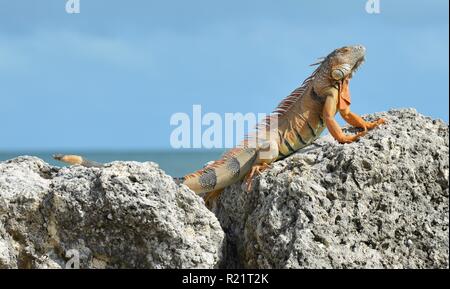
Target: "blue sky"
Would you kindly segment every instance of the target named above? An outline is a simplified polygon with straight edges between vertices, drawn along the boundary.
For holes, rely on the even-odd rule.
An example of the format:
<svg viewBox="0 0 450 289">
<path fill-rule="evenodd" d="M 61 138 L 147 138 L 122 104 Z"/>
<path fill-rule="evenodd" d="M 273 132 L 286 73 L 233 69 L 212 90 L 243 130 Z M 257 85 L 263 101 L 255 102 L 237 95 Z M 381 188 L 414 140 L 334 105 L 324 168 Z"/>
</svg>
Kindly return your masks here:
<svg viewBox="0 0 450 289">
<path fill-rule="evenodd" d="M 311 63 L 338 47 L 348 44 L 364 44 L 367 49 L 367 60 L 352 81 L 352 109 L 361 114 L 401 107 L 415 107 L 421 113 L 448 121 L 449 87 L 448 0 L 404 1 L 381 0 L 381 14 L 369 14 L 364 10 L 366 0 L 330 1 L 202 0 L 157 1 L 81 0 L 81 14 L 66 14 L 64 0 L 29 1 L 0 0 L 0 150 L 91 149 L 127 150 L 170 148 L 169 136 L 172 130 L 169 121 L 174 112 L 191 112 L 193 104 L 201 104 L 204 112 L 269 112 L 312 72 Z"/>
</svg>

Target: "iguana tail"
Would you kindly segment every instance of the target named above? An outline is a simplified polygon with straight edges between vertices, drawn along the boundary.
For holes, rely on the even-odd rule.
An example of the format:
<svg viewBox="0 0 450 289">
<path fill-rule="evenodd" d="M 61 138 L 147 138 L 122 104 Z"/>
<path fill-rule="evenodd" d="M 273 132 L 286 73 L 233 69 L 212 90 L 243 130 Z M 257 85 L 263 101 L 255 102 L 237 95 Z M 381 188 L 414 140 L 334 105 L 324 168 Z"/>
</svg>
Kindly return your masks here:
<svg viewBox="0 0 450 289">
<path fill-rule="evenodd" d="M 257 155 L 255 148 L 239 147 L 230 150 L 222 156 L 222 158 L 213 162 L 202 169 L 187 175 L 181 178 L 174 178 L 175 182 L 184 184 L 197 193 L 202 193 L 220 190 L 236 182 L 244 177 L 250 170 L 256 159 Z M 77 155 L 68 155 L 56 154 L 52 158 L 73 165 L 81 165 L 87 167 L 102 167 L 103 164 L 89 160 Z"/>
<path fill-rule="evenodd" d="M 178 179 L 178 182 L 183 183 L 196 193 L 201 193 L 221 190 L 222 189 L 240 180 L 249 172 L 257 157 L 256 149 L 254 148 L 239 147 L 231 150 L 224 154 L 221 159 L 215 161 L 204 168 L 193 173 L 187 175 L 182 178 Z"/>
</svg>

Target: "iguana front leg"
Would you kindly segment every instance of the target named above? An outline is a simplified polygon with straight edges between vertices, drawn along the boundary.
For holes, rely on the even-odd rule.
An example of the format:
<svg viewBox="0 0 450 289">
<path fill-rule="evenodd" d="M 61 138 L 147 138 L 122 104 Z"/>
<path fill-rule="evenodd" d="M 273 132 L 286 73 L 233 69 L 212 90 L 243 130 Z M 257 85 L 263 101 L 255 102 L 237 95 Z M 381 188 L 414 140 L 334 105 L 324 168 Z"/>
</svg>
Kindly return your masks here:
<svg viewBox="0 0 450 289">
<path fill-rule="evenodd" d="M 366 134 L 366 131 L 359 132 L 355 135 L 345 135 L 339 125 L 335 119 L 335 115 L 337 111 L 337 102 L 338 100 L 337 95 L 337 91 L 327 96 L 324 106 L 322 114 L 323 114 L 323 118 L 330 133 L 339 143 L 350 143 L 355 141 Z"/>
<path fill-rule="evenodd" d="M 385 120 L 382 118 L 376 120 L 372 122 L 365 121 L 363 118 L 356 114 L 350 111 L 350 107 L 349 106 L 345 109 L 340 111 L 340 113 L 342 117 L 346 122 L 355 127 L 362 128 L 366 133 L 368 129 L 369 130 L 373 129 L 378 126 L 385 123 Z"/>
<path fill-rule="evenodd" d="M 338 105 L 339 111 L 342 117 L 346 122 L 355 127 L 362 128 L 364 132 L 366 132 L 376 127 L 381 124 L 385 123 L 385 119 L 379 119 L 372 122 L 368 122 L 358 115 L 350 111 L 350 99 L 349 82 L 349 78 L 347 78 L 342 81 L 341 88 L 339 92 L 339 96 Z"/>
</svg>

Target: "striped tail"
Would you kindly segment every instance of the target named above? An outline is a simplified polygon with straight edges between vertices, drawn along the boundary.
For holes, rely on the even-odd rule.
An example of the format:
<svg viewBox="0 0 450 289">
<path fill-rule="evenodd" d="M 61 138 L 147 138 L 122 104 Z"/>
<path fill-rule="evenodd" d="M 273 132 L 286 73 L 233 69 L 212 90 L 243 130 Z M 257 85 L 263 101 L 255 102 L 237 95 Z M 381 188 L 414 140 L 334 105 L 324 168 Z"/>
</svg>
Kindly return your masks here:
<svg viewBox="0 0 450 289">
<path fill-rule="evenodd" d="M 197 193 L 202 193 L 214 191 L 222 189 L 240 180 L 249 172 L 257 157 L 256 149 L 243 147 L 239 147 L 231 150 L 224 154 L 220 160 L 215 161 L 204 168 L 186 176 L 175 180 L 186 185 L 192 190 Z"/>
</svg>

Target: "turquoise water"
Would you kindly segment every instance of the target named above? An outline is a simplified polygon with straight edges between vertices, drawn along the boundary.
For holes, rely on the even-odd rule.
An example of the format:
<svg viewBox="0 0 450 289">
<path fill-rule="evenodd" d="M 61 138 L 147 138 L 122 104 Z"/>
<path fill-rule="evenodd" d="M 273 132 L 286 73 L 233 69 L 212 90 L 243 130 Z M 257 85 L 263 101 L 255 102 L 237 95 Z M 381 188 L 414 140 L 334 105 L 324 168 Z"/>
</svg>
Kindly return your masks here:
<svg viewBox="0 0 450 289">
<path fill-rule="evenodd" d="M 54 153 L 73 154 L 81 155 L 88 159 L 99 162 L 105 163 L 117 160 L 140 161 L 138 162 L 152 161 L 158 163 L 161 169 L 171 176 L 178 177 L 194 171 L 201 168 L 209 161 L 217 159 L 222 155 L 223 150 L 188 150 L 184 151 L 176 150 L 154 150 L 150 151 L 140 151 L 126 152 L 114 151 L 110 152 L 104 151 L 74 151 L 68 152 L 62 151 L 42 152 L 32 152 L 28 151 L 14 152 L 0 152 L 0 161 L 10 159 L 22 155 L 29 155 L 38 157 L 51 164 L 57 166 L 64 166 L 64 164 L 53 159 L 52 156 Z"/>
</svg>

